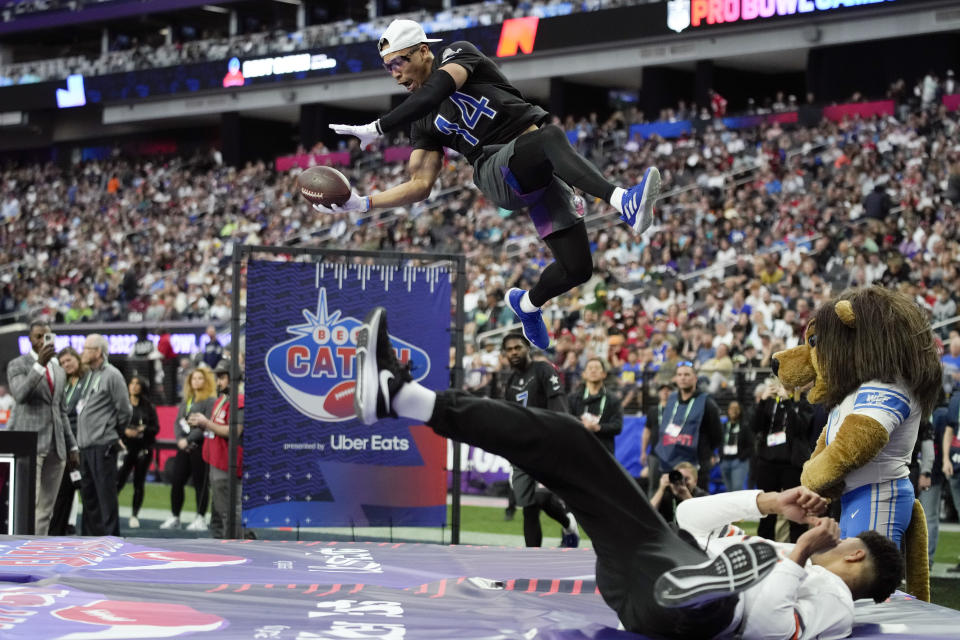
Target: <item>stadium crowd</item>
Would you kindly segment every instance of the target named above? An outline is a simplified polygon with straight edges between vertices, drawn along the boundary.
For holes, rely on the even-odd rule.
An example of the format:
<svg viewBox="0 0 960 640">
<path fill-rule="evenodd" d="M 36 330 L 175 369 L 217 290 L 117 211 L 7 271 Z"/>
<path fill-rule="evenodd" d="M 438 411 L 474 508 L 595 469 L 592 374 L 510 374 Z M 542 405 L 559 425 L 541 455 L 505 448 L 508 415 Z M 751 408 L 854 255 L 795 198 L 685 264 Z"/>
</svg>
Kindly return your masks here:
<svg viewBox="0 0 960 640">
<path fill-rule="evenodd" d="M 0 65 L 0 86 L 62 79 L 71 74 L 99 75 L 201 62 L 226 60 L 232 57 L 249 58 L 376 40 L 392 19 L 406 18 L 422 23 L 427 33 L 498 24 L 508 19 L 527 16 L 546 17 L 639 4 L 650 0 L 585 0 L 578 2 L 559 0 L 506 2 L 489 0 L 454 7 L 435 14 L 426 10 L 375 17 L 367 21 L 333 20 L 292 30 L 264 25 L 262 31 L 229 35 L 225 27 L 221 32 L 183 30 L 141 38 L 127 36 L 120 25 L 108 49 L 97 56 L 73 55 L 64 57 L 14 62 Z M 91 2 L 6 2 L 0 11 L 6 20 L 43 11 L 78 10 Z"/>
<path fill-rule="evenodd" d="M 617 182 L 631 184 L 645 167 L 655 163 L 664 175 L 665 189 L 653 232 L 634 238 L 603 203 L 586 203 L 598 273 L 581 291 L 581 299 L 593 300 L 598 287 L 609 288 L 608 302 L 659 317 L 662 331 L 678 332 L 693 319 L 707 320 L 710 330 L 738 291 L 752 303 L 746 316 L 721 318 L 729 324 L 741 324 L 755 345 L 787 308 L 796 312 L 798 325 L 819 300 L 848 285 L 881 282 L 910 288 L 940 320 L 956 298 L 957 227 L 953 213 L 960 194 L 960 151 L 956 144 L 957 115 L 941 107 L 909 112 L 906 119 L 855 120 L 787 130 L 775 124 L 752 130 L 727 131 L 718 125 L 681 139 L 628 139 L 624 113 L 616 112 L 606 121 L 567 118 L 564 124 L 578 146 Z M 523 212 L 497 211 L 471 185 L 471 167 L 460 158 L 448 160 L 433 198 L 406 211 L 390 211 L 362 218 L 317 216 L 296 193 L 295 172 L 280 174 L 261 162 L 238 169 L 221 166 L 215 154 L 187 158 L 91 161 L 64 168 L 50 164 L 5 168 L 0 175 L 0 214 L 3 218 L 0 313 L 39 311 L 54 320 L 225 319 L 230 312 L 225 243 L 232 239 L 261 244 L 282 244 L 294 241 L 377 249 L 464 251 L 470 256 L 470 300 L 477 333 L 497 327 L 509 314 L 483 314 L 502 286 L 530 277 L 547 259 Z M 361 191 L 379 191 L 404 179 L 403 164 L 360 163 L 347 173 Z M 552 315 L 569 316 L 578 297 L 568 295 Z M 782 340 L 796 339 L 796 334 L 780 330 Z"/>
</svg>

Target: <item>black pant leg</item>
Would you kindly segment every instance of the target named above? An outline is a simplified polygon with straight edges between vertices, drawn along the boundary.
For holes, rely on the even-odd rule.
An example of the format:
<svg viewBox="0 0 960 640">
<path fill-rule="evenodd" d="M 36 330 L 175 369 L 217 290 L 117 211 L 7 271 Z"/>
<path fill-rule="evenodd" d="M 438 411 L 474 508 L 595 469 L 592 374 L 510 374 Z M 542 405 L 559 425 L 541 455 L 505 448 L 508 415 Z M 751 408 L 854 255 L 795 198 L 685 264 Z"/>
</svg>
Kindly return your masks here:
<svg viewBox="0 0 960 640">
<path fill-rule="evenodd" d="M 134 474 L 134 492 L 132 504 L 132 511 L 134 516 L 138 515 L 144 501 L 145 489 L 145 482 L 149 467 L 152 460 L 153 448 L 147 448 L 139 453 L 135 462 L 133 474 Z"/>
<path fill-rule="evenodd" d="M 102 455 L 102 451 L 95 447 L 86 447 L 80 450 L 81 466 L 81 496 L 83 508 L 81 527 L 81 533 L 85 536 L 102 536 L 107 534 L 104 529 L 99 501 L 97 496 L 96 477 L 98 470 L 96 465 L 98 454 Z"/>
<path fill-rule="evenodd" d="M 523 528 L 525 547 L 540 547 L 542 544 L 542 529 L 540 523 L 540 507 L 536 505 L 530 505 L 522 508 L 523 518 Z"/>
<path fill-rule="evenodd" d="M 180 449 L 178 449 L 173 461 L 171 473 L 171 511 L 174 516 L 179 517 L 182 510 L 185 497 L 185 487 L 191 472 L 191 461 L 190 452 Z"/>
<path fill-rule="evenodd" d="M 562 527 L 566 527 L 568 522 L 567 511 L 566 507 L 561 499 L 552 492 L 541 488 L 537 490 L 535 495 L 538 506 L 551 518 L 559 523 Z"/>
<path fill-rule="evenodd" d="M 103 525 L 106 535 L 120 536 L 119 523 L 119 509 L 117 487 L 117 449 L 110 445 L 98 447 L 100 454 L 96 457 L 99 461 L 99 476 L 96 482 L 97 497 L 100 507 Z"/>
<path fill-rule="evenodd" d="M 128 449 L 118 472 L 117 473 L 117 492 L 122 491 L 131 472 L 134 468 L 136 463 L 136 455 L 139 450 L 137 449 Z"/>
<path fill-rule="evenodd" d="M 571 415 L 476 397 L 459 391 L 438 392 L 434 413 L 428 423 L 440 435 L 471 444 L 506 458 L 529 473 L 557 494 L 574 513 L 586 533 L 590 536 L 597 555 L 597 580 L 601 594 L 629 631 L 674 636 L 679 632 L 686 638 L 710 638 L 728 625 L 734 613 L 737 598 L 725 598 L 700 609 L 695 616 L 682 609 L 663 609 L 656 604 L 652 592 L 653 582 L 664 572 L 675 567 L 702 562 L 708 555 L 678 537 L 655 510 L 633 480 L 594 435 L 583 428 L 579 421 Z"/>
<path fill-rule="evenodd" d="M 208 469 L 208 464 L 202 459 L 202 449 L 199 446 L 190 452 L 190 459 L 191 471 L 195 489 L 197 508 L 196 512 L 198 516 L 204 516 L 207 511 L 211 493 Z"/>
<path fill-rule="evenodd" d="M 49 530 L 49 535 L 54 536 L 62 536 L 67 534 L 67 528 L 75 491 L 69 476 L 69 471 L 65 468 L 56 500 L 51 515 Z"/>
</svg>

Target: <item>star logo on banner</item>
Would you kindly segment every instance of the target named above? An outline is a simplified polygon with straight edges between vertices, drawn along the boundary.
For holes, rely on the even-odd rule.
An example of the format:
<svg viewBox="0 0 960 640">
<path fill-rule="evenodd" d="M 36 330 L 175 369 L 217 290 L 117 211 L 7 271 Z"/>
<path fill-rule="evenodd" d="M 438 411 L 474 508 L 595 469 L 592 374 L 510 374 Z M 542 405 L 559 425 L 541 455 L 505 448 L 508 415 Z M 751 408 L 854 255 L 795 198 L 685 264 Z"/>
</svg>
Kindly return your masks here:
<svg viewBox="0 0 960 640">
<path fill-rule="evenodd" d="M 289 472 L 285 474 L 285 477 L 288 481 L 292 477 L 290 473 Z"/>
<path fill-rule="evenodd" d="M 291 496 L 289 494 L 285 496 L 285 500 L 289 502 L 291 500 Z"/>
<path fill-rule="evenodd" d="M 266 479 L 269 479 L 271 477 L 269 472 L 267 472 L 264 474 L 264 478 Z"/>
<path fill-rule="evenodd" d="M 270 495 L 265 493 L 264 498 L 265 501 L 269 501 L 270 499 Z"/>
</svg>

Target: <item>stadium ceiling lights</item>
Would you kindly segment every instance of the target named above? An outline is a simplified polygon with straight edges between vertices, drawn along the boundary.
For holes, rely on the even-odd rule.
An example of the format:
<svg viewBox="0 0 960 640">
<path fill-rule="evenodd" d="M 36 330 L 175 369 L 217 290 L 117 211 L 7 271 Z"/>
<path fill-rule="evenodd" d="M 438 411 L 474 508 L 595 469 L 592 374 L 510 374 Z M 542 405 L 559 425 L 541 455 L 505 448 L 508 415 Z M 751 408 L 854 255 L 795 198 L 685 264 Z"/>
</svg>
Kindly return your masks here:
<svg viewBox="0 0 960 640">
<path fill-rule="evenodd" d="M 302 4 L 301 0 L 273 0 L 281 3 L 299 6 Z"/>
<path fill-rule="evenodd" d="M 230 13 L 230 10 L 226 8 L 213 5 L 203 5 L 201 8 L 206 11 L 216 13 L 226 14 Z"/>
</svg>

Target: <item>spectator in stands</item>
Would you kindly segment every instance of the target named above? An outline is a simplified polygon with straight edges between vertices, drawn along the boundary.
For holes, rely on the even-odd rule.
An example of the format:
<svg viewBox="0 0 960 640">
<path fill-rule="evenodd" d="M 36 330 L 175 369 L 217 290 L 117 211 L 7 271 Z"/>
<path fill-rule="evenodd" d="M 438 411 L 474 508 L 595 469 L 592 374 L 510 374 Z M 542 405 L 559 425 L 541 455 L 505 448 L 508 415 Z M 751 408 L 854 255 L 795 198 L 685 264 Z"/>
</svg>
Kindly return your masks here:
<svg viewBox="0 0 960 640">
<path fill-rule="evenodd" d="M 122 375 L 108 360 L 109 348 L 107 340 L 100 334 L 89 334 L 85 340 L 81 361 L 89 367 L 91 376 L 78 405 L 78 442 L 80 449 L 82 482 L 81 491 L 83 503 L 82 535 L 120 535 L 117 487 L 117 464 L 121 432 L 130 421 L 132 410 L 126 385 Z"/>
<path fill-rule="evenodd" d="M 177 451 L 173 460 L 171 478 L 171 516 L 161 524 L 160 529 L 179 529 L 181 525 L 181 513 L 185 497 L 185 486 L 192 477 L 196 500 L 196 518 L 188 527 L 189 530 L 202 531 L 208 530 L 205 518 L 209 499 L 208 466 L 203 458 L 201 438 L 189 437 L 195 430 L 195 436 L 203 436 L 199 426 L 195 429 L 188 423 L 188 417 L 195 412 L 210 415 L 217 392 L 217 385 L 212 370 L 204 365 L 189 371 L 183 383 L 182 400 L 178 407 L 174 428 Z"/>
<path fill-rule="evenodd" d="M 751 461 L 755 451 L 754 436 L 751 430 L 749 421 L 744 419 L 739 401 L 730 401 L 727 410 L 727 419 L 723 426 L 723 439 L 720 451 L 720 467 L 726 491 L 735 491 L 744 489 L 749 475 Z"/>
<path fill-rule="evenodd" d="M 960 335 L 954 335 L 949 338 L 947 352 L 941 357 L 941 361 L 943 369 L 943 384 L 944 392 L 948 397 L 952 396 L 955 390 L 960 389 Z"/>
<path fill-rule="evenodd" d="M 512 210 L 528 207 L 538 233 L 555 257 L 528 292 L 515 287 L 507 292 L 507 301 L 520 320 L 527 339 L 542 350 L 551 341 L 540 308 L 550 300 L 589 280 L 593 270 L 589 239 L 571 186 L 610 204 L 635 233 L 643 233 L 652 223 L 653 204 L 660 192 L 660 174 L 654 166 L 647 169 L 639 184 L 625 190 L 608 181 L 598 169 L 574 150 L 562 128 L 549 123 L 548 114 L 540 108 L 524 101 L 495 65 L 473 45 L 464 41 L 450 43 L 436 59 L 423 28 L 411 20 L 394 20 L 380 38 L 378 48 L 385 67 L 395 80 L 413 94 L 407 100 L 374 122 L 362 126 L 330 125 L 338 134 L 356 136 L 364 148 L 382 135 L 412 124 L 413 150 L 409 163 L 409 181 L 364 198 L 354 193 L 337 211 L 357 211 L 414 204 L 428 197 L 440 173 L 443 147 L 449 147 L 462 154 L 475 166 L 474 182 L 494 204 Z M 459 102 L 446 100 L 451 96 L 483 95 L 485 102 Z"/>
<path fill-rule="evenodd" d="M 583 384 L 568 396 L 569 413 L 578 417 L 585 428 L 595 434 L 611 454 L 615 453 L 614 439 L 623 429 L 623 409 L 619 395 L 606 387 L 607 367 L 606 362 L 598 357 L 592 357 L 587 360 L 583 373 Z"/>
<path fill-rule="evenodd" d="M 7 365 L 7 378 L 16 404 L 9 430 L 37 433 L 35 512 L 34 534 L 41 536 L 48 535 L 50 519 L 65 467 L 75 468 L 78 462 L 77 443 L 70 428 L 65 406 L 66 375 L 55 358 L 54 337 L 47 323 L 35 321 L 30 323 L 28 336 L 32 348 L 31 352 L 13 359 Z"/>
<path fill-rule="evenodd" d="M 160 363 L 162 357 L 152 341 L 148 337 L 147 327 L 141 327 L 137 334 L 138 338 L 131 349 L 129 356 L 131 360 L 130 364 L 134 371 L 143 375 L 148 382 L 158 385 L 162 383 L 163 373 Z"/>
<path fill-rule="evenodd" d="M 863 205 L 865 215 L 870 219 L 876 221 L 881 221 L 886 220 L 890 213 L 892 206 L 890 197 L 887 193 L 885 183 L 877 183 L 869 194 L 864 198 Z"/>
<path fill-rule="evenodd" d="M 627 360 L 619 366 L 619 388 L 623 396 L 622 404 L 624 412 L 635 412 L 639 407 L 643 397 L 644 367 L 639 361 L 639 349 L 635 345 L 627 348 Z"/>
<path fill-rule="evenodd" d="M 128 522 L 130 529 L 137 529 L 141 526 L 138 517 L 144 498 L 146 477 L 153 455 L 156 437 L 159 432 L 159 422 L 156 409 L 150 398 L 149 383 L 146 378 L 133 374 L 128 384 L 128 391 L 132 412 L 129 424 L 124 428 L 121 438 L 125 451 L 122 466 L 118 472 L 117 491 L 121 492 L 132 470 L 134 491 L 132 502 L 132 514 Z"/>
<path fill-rule="evenodd" d="M 202 437 L 203 459 L 209 466 L 209 484 L 212 496 L 210 527 L 211 535 L 215 538 L 231 538 L 235 533 L 227 529 L 228 515 L 231 509 L 236 513 L 236 523 L 241 523 L 240 512 L 239 490 L 237 502 L 231 506 L 229 486 L 230 481 L 229 472 L 230 396 L 230 367 L 228 361 L 222 360 L 214 370 L 219 395 L 212 406 L 209 417 L 194 409 L 186 420 L 191 427 L 200 427 L 204 434 L 209 433 L 211 437 Z M 236 404 L 239 410 L 237 432 L 241 440 L 237 448 L 237 466 L 236 473 L 238 480 L 242 477 L 242 444 L 244 395 L 239 393 Z"/>
<path fill-rule="evenodd" d="M 799 485 L 803 464 L 809 457 L 818 434 L 811 434 L 813 411 L 806 399 L 794 400 L 792 396 L 774 376 L 766 381 L 760 402 L 755 410 L 751 425 L 756 441 L 756 488 L 766 491 L 773 487 L 789 487 Z M 765 517 L 758 526 L 758 535 L 771 540 L 775 540 L 776 518 Z M 790 522 L 789 542 L 795 542 L 806 529 L 805 524 Z"/>
<path fill-rule="evenodd" d="M 205 333 L 207 340 L 199 357 L 198 362 L 204 363 L 212 370 L 220 361 L 224 356 L 224 348 L 220 343 L 217 334 L 216 329 L 214 325 L 209 325 L 206 329 Z"/>
<path fill-rule="evenodd" d="M 651 479 L 672 470 L 681 462 L 688 462 L 698 469 L 700 486 L 706 490 L 714 450 L 722 443 L 722 427 L 718 408 L 711 396 L 698 390 L 696 372 L 692 362 L 682 361 L 678 363 L 674 380 L 678 391 L 671 394 L 663 413 L 651 458 L 655 457 L 657 462 L 651 461 Z"/>
<path fill-rule="evenodd" d="M 7 428 L 15 403 L 13 396 L 8 393 L 8 388 L 4 385 L 0 385 L 0 430 Z"/>
<path fill-rule="evenodd" d="M 88 367 L 82 362 L 80 354 L 71 347 L 65 347 L 58 355 L 58 360 L 66 375 L 66 386 L 64 394 L 65 406 L 71 432 L 77 439 L 77 408 L 80 400 L 84 395 L 86 386 L 90 380 Z M 71 471 L 79 471 L 75 465 L 72 469 L 68 466 L 64 471 L 50 521 L 49 534 L 53 536 L 75 535 L 76 529 L 70 519 L 79 483 L 71 479 Z"/>
</svg>

